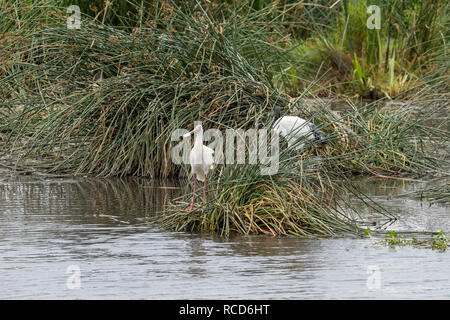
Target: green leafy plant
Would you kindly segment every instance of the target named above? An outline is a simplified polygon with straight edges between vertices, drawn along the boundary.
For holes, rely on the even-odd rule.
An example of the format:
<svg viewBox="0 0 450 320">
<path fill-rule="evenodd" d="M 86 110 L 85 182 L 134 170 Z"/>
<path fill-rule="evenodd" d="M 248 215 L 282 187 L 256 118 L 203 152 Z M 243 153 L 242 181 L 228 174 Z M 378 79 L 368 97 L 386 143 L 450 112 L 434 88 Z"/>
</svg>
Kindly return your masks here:
<svg viewBox="0 0 450 320">
<path fill-rule="evenodd" d="M 389 246 L 393 248 L 400 246 L 412 246 L 418 248 L 428 248 L 433 250 L 437 250 L 442 252 L 447 250 L 448 245 L 448 239 L 443 230 L 439 231 L 435 236 L 430 239 L 426 239 L 418 240 L 415 236 L 409 239 L 404 235 L 400 237 L 394 230 L 388 232 L 388 233 L 385 237 L 384 243 Z"/>
</svg>

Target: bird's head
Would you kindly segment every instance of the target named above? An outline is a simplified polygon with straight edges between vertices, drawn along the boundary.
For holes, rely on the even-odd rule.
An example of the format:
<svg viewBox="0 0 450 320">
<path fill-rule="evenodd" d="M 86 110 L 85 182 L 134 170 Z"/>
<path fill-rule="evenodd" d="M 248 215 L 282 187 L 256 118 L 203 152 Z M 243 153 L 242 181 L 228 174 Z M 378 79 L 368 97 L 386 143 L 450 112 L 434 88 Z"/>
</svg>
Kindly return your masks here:
<svg viewBox="0 0 450 320">
<path fill-rule="evenodd" d="M 201 124 L 198 124 L 194 129 L 194 130 L 187 133 L 183 135 L 184 138 L 188 138 L 191 134 L 195 133 L 197 134 L 203 132 L 203 129 Z"/>
<path fill-rule="evenodd" d="M 203 131 L 202 125 L 200 124 L 199 124 L 194 128 L 193 132 L 195 133 L 199 133 Z"/>
<path fill-rule="evenodd" d="M 328 140 L 325 134 L 322 130 L 317 130 L 314 134 L 315 140 L 321 144 L 323 145 L 328 144 Z"/>
<path fill-rule="evenodd" d="M 317 126 L 311 123 L 310 122 L 309 126 L 313 134 L 314 143 L 315 142 L 323 145 L 328 144 L 328 140 L 325 134 L 322 130 L 317 129 Z"/>
</svg>

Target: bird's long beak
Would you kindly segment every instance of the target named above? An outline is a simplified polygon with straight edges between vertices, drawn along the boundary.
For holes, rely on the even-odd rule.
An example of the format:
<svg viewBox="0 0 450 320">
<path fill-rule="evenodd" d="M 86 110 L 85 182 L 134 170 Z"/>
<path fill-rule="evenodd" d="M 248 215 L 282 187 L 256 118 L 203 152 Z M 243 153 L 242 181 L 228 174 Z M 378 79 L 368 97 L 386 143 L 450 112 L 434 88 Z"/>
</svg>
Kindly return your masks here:
<svg viewBox="0 0 450 320">
<path fill-rule="evenodd" d="M 190 131 L 192 132 L 189 132 L 183 135 L 183 138 L 187 138 L 191 136 L 190 135 L 195 131 Z"/>
</svg>

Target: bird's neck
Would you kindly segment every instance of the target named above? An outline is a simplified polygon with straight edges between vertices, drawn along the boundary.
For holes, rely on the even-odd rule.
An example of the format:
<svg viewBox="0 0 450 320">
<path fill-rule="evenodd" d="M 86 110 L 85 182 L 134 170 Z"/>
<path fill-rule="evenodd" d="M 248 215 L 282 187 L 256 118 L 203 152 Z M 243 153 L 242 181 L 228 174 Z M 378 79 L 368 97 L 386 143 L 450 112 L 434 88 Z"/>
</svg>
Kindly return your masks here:
<svg viewBox="0 0 450 320">
<path fill-rule="evenodd" d="M 194 143 L 194 147 L 199 147 L 203 145 L 203 132 L 202 130 L 200 131 L 199 132 L 194 134 L 194 139 L 195 139 Z"/>
</svg>

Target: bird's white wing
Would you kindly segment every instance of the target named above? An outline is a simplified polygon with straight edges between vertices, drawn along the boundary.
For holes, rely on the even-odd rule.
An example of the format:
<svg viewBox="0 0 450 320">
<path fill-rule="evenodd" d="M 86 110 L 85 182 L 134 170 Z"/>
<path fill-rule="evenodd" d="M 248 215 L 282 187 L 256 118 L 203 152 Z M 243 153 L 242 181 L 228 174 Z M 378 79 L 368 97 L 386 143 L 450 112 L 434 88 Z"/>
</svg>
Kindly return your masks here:
<svg viewBox="0 0 450 320">
<path fill-rule="evenodd" d="M 306 122 L 307 121 L 303 119 L 295 116 L 286 116 L 281 119 L 280 124 L 286 131 L 290 133 L 290 132 L 294 131 L 305 124 Z"/>
<path fill-rule="evenodd" d="M 214 150 L 208 147 L 203 145 L 203 163 L 208 166 L 212 168 L 212 166 L 214 162 L 214 158 L 213 153 L 214 155 Z"/>
<path fill-rule="evenodd" d="M 296 116 L 282 116 L 276 123 L 274 129 L 277 134 L 279 134 L 287 139 L 289 149 L 290 148 L 297 144 L 294 148 L 299 149 L 303 148 L 304 143 L 296 143 L 300 139 L 304 139 L 305 135 L 307 139 L 312 139 L 310 129 L 309 122 L 306 120 Z"/>
<path fill-rule="evenodd" d="M 290 134 L 294 134 L 297 130 L 300 127 L 307 121 L 303 119 L 295 116 L 283 116 L 275 122 L 274 129 L 275 133 L 280 134 L 283 136 L 286 136 Z"/>
</svg>

